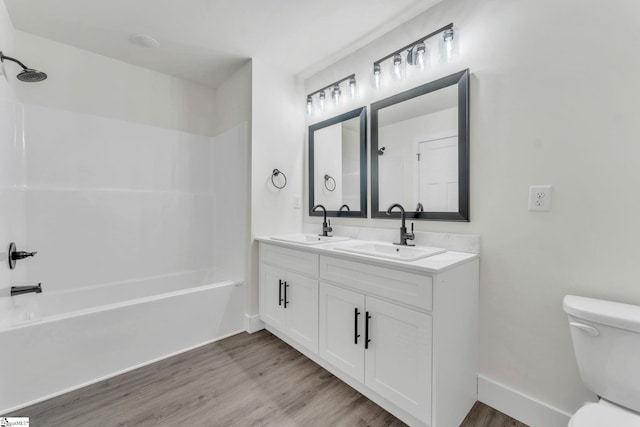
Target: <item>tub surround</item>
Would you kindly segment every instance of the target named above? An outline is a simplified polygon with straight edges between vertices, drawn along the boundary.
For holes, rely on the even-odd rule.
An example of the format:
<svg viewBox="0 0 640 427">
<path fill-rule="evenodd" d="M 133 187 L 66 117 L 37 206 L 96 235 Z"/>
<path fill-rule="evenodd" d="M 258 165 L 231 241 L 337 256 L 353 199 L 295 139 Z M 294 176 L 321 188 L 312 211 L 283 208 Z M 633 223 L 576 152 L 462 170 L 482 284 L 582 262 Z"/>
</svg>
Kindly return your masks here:
<svg viewBox="0 0 640 427">
<path fill-rule="evenodd" d="M 334 248 L 362 244 L 362 240 L 355 239 L 333 243 L 309 245 L 276 240 L 259 236 L 259 273 L 260 317 L 269 331 L 291 345 L 409 425 L 439 427 L 459 425 L 477 399 L 477 345 L 479 254 L 451 250 L 411 262 L 400 261 L 340 251 Z M 419 246 L 425 241 L 454 242 L 455 247 L 479 247 L 479 240 L 476 236 L 448 237 L 422 233 Z M 382 236 L 388 231 L 394 235 L 383 242 L 388 245 L 396 237 L 396 230 L 352 230 L 351 236 Z"/>
</svg>

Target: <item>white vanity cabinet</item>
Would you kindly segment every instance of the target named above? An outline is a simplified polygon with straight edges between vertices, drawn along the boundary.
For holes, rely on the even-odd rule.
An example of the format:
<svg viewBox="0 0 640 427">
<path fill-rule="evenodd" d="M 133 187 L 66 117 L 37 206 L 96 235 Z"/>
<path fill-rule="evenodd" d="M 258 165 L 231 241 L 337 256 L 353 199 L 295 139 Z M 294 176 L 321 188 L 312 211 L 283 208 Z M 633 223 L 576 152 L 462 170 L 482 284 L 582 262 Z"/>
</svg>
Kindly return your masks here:
<svg viewBox="0 0 640 427">
<path fill-rule="evenodd" d="M 477 399 L 477 336 L 479 263 L 477 255 L 454 252 L 438 255 L 411 263 L 388 261 L 342 253 L 321 245 L 312 248 L 275 244 L 262 240 L 260 246 L 260 315 L 268 329 L 369 398 L 411 426 L 448 427 L 459 425 Z M 307 298 L 297 312 L 286 313 L 300 298 Z M 305 290 L 296 295 L 295 288 Z M 287 308 L 282 307 L 288 297 Z M 289 286 L 280 285 L 284 280 Z"/>
<path fill-rule="evenodd" d="M 320 356 L 364 384 L 373 391 L 421 420 L 431 420 L 432 319 L 426 311 L 432 307 L 432 277 L 328 256 L 320 256 Z"/>
<path fill-rule="evenodd" d="M 318 255 L 275 246 L 261 245 L 260 249 L 259 286 L 259 306 L 260 316 L 263 321 L 314 353 L 318 352 L 318 281 L 317 277 L 318 261 Z"/>
<path fill-rule="evenodd" d="M 319 353 L 321 357 L 380 395 L 420 419 L 430 419 L 431 387 L 431 316 L 421 313 L 369 296 L 326 283 L 320 282 L 320 344 Z"/>
</svg>

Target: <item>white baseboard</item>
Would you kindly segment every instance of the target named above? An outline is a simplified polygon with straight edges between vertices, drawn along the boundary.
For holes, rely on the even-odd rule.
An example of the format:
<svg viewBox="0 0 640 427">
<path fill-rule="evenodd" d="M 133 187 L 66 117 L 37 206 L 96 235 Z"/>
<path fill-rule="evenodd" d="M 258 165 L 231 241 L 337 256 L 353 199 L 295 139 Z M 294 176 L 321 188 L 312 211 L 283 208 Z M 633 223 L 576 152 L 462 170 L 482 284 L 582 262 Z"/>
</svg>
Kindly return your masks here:
<svg viewBox="0 0 640 427">
<path fill-rule="evenodd" d="M 478 379 L 478 400 L 502 412 L 515 419 L 532 427 L 567 427 L 571 415 L 565 412 L 525 395 L 520 392 L 498 383 L 479 374 Z"/>
<path fill-rule="evenodd" d="M 253 315 L 245 314 L 245 328 L 246 332 L 250 333 L 254 333 L 259 331 L 265 328 L 264 323 L 260 319 L 258 314 Z"/>
</svg>

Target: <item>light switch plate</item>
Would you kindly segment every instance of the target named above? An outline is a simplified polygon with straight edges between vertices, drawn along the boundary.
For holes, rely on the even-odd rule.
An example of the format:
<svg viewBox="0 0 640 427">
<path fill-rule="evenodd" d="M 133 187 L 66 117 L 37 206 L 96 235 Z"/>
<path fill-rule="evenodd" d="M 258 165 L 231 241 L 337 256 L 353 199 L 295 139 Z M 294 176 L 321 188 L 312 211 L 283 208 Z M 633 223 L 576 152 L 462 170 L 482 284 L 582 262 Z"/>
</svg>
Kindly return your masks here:
<svg viewBox="0 0 640 427">
<path fill-rule="evenodd" d="M 552 186 L 548 185 L 538 185 L 534 186 L 529 186 L 529 200 L 528 211 L 550 211 L 551 207 L 551 194 Z"/>
</svg>

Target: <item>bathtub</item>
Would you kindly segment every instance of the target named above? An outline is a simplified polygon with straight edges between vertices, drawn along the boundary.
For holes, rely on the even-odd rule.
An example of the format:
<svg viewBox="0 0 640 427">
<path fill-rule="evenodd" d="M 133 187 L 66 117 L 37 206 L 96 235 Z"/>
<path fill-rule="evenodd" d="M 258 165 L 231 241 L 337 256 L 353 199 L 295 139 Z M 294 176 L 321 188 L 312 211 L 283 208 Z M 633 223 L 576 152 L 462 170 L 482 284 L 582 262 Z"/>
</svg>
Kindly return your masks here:
<svg viewBox="0 0 640 427">
<path fill-rule="evenodd" d="M 244 329 L 245 296 L 242 282 L 237 280 L 223 280 L 225 276 L 210 270 L 199 271 L 127 281 L 70 291 L 48 292 L 45 282 L 42 294 L 29 294 L 12 297 L 0 296 L 0 415 L 23 407 L 119 374 L 170 356 L 240 332 Z"/>
</svg>

